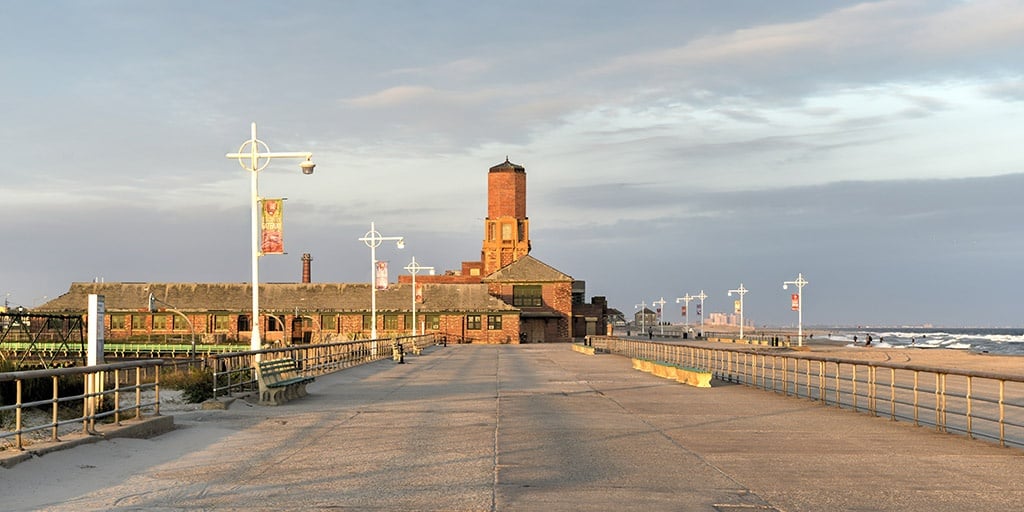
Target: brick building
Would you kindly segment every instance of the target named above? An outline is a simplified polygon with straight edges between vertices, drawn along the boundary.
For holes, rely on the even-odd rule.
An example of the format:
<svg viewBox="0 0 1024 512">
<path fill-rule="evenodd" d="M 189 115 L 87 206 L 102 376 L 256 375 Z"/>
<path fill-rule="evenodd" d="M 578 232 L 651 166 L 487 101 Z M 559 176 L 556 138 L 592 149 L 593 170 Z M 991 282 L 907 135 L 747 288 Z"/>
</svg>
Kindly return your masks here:
<svg viewBox="0 0 1024 512">
<path fill-rule="evenodd" d="M 442 332 L 480 343 L 563 342 L 589 334 L 603 334 L 607 323 L 607 303 L 602 296 L 585 303 L 585 284 L 530 256 L 529 220 L 526 214 L 526 169 L 507 160 L 488 171 L 488 204 L 480 260 L 462 262 L 460 269 L 433 276 L 417 276 L 417 332 Z M 251 332 L 251 284 L 234 283 L 73 283 L 68 292 L 36 309 L 41 312 L 83 312 L 90 292 L 105 295 L 107 334 L 109 339 L 134 339 L 197 333 L 204 342 L 236 341 L 248 343 Z M 267 343 L 294 343 L 356 339 L 370 336 L 370 283 L 311 283 L 311 255 L 302 256 L 302 283 L 260 283 L 260 332 Z M 413 292 L 410 275 L 400 275 L 397 283 L 377 292 L 377 337 L 411 333 Z M 164 310 L 152 313 L 147 309 L 150 292 L 164 304 L 173 304 L 177 311 Z"/>
</svg>

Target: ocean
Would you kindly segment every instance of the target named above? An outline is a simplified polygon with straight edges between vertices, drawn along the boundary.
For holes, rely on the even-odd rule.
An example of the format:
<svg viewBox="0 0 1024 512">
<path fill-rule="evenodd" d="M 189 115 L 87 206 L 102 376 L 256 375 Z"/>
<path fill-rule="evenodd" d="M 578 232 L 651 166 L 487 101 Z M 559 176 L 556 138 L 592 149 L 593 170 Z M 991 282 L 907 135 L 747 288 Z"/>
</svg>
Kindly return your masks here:
<svg viewBox="0 0 1024 512">
<path fill-rule="evenodd" d="M 831 339 L 853 343 L 853 337 L 857 337 L 857 345 L 862 347 L 869 333 L 873 338 L 872 346 L 884 348 L 896 348 L 919 349 L 941 348 L 963 350 L 982 353 L 1013 355 L 1024 355 L 1024 328 L 917 328 L 902 327 L 898 328 L 836 328 L 831 331 Z"/>
</svg>

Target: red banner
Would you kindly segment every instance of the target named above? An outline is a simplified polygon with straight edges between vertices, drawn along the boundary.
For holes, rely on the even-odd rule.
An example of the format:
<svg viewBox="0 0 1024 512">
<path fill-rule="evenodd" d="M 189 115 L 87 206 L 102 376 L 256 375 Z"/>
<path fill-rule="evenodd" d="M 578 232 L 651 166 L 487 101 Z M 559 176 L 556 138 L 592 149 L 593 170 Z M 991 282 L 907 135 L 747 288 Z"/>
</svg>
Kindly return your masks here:
<svg viewBox="0 0 1024 512">
<path fill-rule="evenodd" d="M 262 207 L 262 216 L 261 227 L 262 237 L 261 250 L 262 254 L 283 254 L 283 199 L 264 199 L 261 201 Z"/>
<path fill-rule="evenodd" d="M 792 294 L 791 297 L 791 303 L 792 301 L 791 309 L 794 311 L 799 311 L 800 309 L 800 298 L 799 294 Z"/>
<path fill-rule="evenodd" d="M 417 283 L 415 290 L 415 303 L 423 303 L 423 283 Z"/>
<path fill-rule="evenodd" d="M 386 290 L 388 286 L 388 263 L 385 261 L 377 261 L 376 266 L 375 285 L 377 290 Z"/>
<path fill-rule="evenodd" d="M 687 308 L 685 305 L 681 307 L 681 314 L 682 316 L 686 316 L 687 312 Z"/>
</svg>

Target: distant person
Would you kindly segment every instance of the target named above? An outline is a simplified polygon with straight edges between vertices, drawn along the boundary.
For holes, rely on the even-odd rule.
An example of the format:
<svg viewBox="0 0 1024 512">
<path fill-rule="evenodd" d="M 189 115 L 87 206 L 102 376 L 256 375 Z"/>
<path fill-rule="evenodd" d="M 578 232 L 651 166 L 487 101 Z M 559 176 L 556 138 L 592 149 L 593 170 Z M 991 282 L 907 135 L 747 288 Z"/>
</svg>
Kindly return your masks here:
<svg viewBox="0 0 1024 512">
<path fill-rule="evenodd" d="M 916 338 L 912 337 L 911 343 L 912 347 L 914 345 L 916 345 Z"/>
<path fill-rule="evenodd" d="M 858 338 L 855 334 L 855 336 L 853 336 L 853 342 L 855 345 L 858 341 Z"/>
<path fill-rule="evenodd" d="M 870 346 L 872 342 L 872 337 L 869 333 L 866 338 L 866 341 L 865 346 Z"/>
<path fill-rule="evenodd" d="M 648 327 L 648 333 L 649 339 L 653 339 L 653 327 Z"/>
</svg>

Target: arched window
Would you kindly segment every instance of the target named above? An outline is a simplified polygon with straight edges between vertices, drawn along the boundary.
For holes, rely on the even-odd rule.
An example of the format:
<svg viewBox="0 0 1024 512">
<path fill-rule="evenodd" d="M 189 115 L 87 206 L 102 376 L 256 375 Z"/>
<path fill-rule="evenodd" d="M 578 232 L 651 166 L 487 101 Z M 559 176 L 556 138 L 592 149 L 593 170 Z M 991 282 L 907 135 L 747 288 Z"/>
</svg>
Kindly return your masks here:
<svg viewBox="0 0 1024 512">
<path fill-rule="evenodd" d="M 252 328 L 249 315 L 239 315 L 237 319 L 237 331 L 242 332 L 251 331 Z"/>
</svg>

